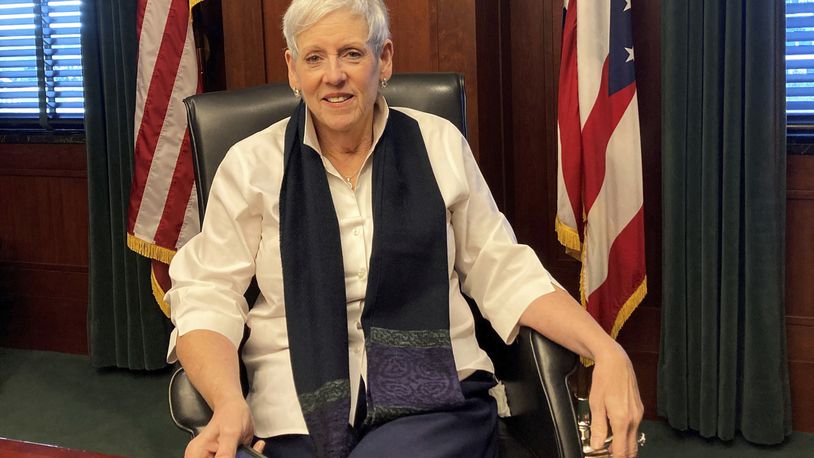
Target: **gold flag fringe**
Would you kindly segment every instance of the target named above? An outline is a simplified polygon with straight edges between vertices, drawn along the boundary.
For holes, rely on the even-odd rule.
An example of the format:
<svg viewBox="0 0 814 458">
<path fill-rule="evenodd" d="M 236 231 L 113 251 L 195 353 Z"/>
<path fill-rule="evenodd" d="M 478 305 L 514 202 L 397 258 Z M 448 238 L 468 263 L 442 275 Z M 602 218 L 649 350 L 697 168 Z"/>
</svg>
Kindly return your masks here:
<svg viewBox="0 0 814 458">
<path fill-rule="evenodd" d="M 158 281 L 152 268 L 151 269 L 151 278 L 152 292 L 154 297 L 160 308 L 167 318 L 170 318 L 170 308 L 169 304 L 164 301 L 164 296 L 165 292 Z"/>
<path fill-rule="evenodd" d="M 558 240 L 565 248 L 566 253 L 573 257 L 581 262 L 580 277 L 579 281 L 580 291 L 580 301 L 583 307 L 587 307 L 587 299 L 585 293 L 585 270 L 587 251 L 581 242 L 579 234 L 576 229 L 565 224 L 557 216 L 555 219 L 555 230 L 557 234 Z M 647 294 L 646 275 L 641 283 L 623 305 L 620 309 L 618 313 L 610 334 L 615 340 L 623 325 Z M 591 366 L 595 363 L 588 358 L 584 357 L 580 357 L 581 362 L 586 368 Z"/>
<path fill-rule="evenodd" d="M 158 246 L 153 243 L 148 242 L 128 233 L 127 236 L 127 244 L 130 249 L 143 256 L 168 264 L 170 263 L 176 252 L 170 249 Z"/>
<path fill-rule="evenodd" d="M 641 283 L 622 306 L 617 314 L 617 316 L 611 331 L 610 335 L 615 341 L 622 327 L 645 297 L 647 293 L 647 277 L 645 276 Z M 590 367 L 595 362 L 585 357 L 580 357 L 581 363 L 586 367 Z M 583 296 L 583 307 L 585 304 L 585 300 Z"/>
<path fill-rule="evenodd" d="M 199 3 L 203 2 L 204 0 L 189 0 L 190 10 Z"/>
<path fill-rule="evenodd" d="M 555 230 L 557 234 L 559 242 L 567 249 L 572 256 L 575 254 L 571 252 L 581 252 L 582 246 L 578 231 L 562 222 L 557 216 L 555 219 Z"/>
<path fill-rule="evenodd" d="M 143 256 L 169 265 L 177 251 L 169 249 L 145 241 L 129 233 L 127 235 L 127 246 L 135 252 Z M 155 276 L 153 269 L 151 267 L 151 279 L 152 293 L 161 310 L 169 318 L 170 316 L 170 307 L 164 300 L 165 293 Z"/>
<path fill-rule="evenodd" d="M 610 335 L 612 338 L 616 339 L 621 329 L 627 320 L 642 301 L 647 293 L 647 279 L 645 275 L 641 283 L 621 308 L 618 313 Z"/>
<path fill-rule="evenodd" d="M 587 259 L 587 245 L 585 249 L 580 252 L 581 257 L 577 259 L 580 261 L 580 275 L 579 282 L 580 302 L 584 308 L 587 308 L 587 298 L 585 293 L 586 291 L 585 283 Z"/>
<path fill-rule="evenodd" d="M 587 298 L 585 293 L 586 291 L 585 287 L 586 267 L 585 269 L 587 258 L 587 245 L 586 249 L 581 252 L 580 263 L 581 268 L 580 269 L 579 288 L 580 296 L 580 302 L 583 308 L 587 309 Z M 584 356 L 580 356 L 580 361 L 583 366 L 587 368 L 593 365 L 594 361 Z"/>
<path fill-rule="evenodd" d="M 594 361 L 584 356 L 580 356 L 580 361 L 583 366 L 587 368 L 592 366 L 594 363 Z"/>
</svg>

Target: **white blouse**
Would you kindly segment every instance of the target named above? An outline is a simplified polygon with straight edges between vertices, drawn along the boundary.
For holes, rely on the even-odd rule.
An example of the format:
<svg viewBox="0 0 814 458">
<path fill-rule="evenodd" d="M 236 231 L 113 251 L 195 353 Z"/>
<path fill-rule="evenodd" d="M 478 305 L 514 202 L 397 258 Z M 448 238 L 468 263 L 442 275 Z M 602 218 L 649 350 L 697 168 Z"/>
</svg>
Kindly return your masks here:
<svg viewBox="0 0 814 458">
<path fill-rule="evenodd" d="M 285 434 L 308 434 L 295 389 L 289 356 L 279 238 L 279 193 L 284 170 L 284 135 L 289 119 L 285 119 L 235 144 L 226 155 L 212 184 L 201 232 L 178 251 L 170 266 L 173 287 L 166 294 L 175 328 L 170 339 L 167 361 L 174 362 L 176 337 L 198 328 L 219 332 L 238 347 L 246 325 L 251 332 L 241 355 L 249 374 L 251 388 L 248 397 L 257 436 L 268 437 Z M 458 375 L 461 380 L 477 370 L 494 371 L 491 361 L 476 341 L 472 314 L 460 290 L 475 300 L 483 314 L 505 342 L 511 343 L 517 334 L 519 317 L 533 300 L 554 290 L 554 282 L 529 246 L 517 244 L 512 229 L 494 201 L 466 141 L 455 126 L 443 118 L 411 109 L 395 108 L 417 121 L 447 210 L 450 334 Z M 356 188 L 352 190 L 326 157 L 322 156 L 339 224 L 346 282 L 351 403 L 355 407 L 360 377 L 366 376 L 365 348 L 361 320 L 374 229 L 372 213 L 372 152 L 382 134 L 390 109 L 380 96 L 374 111 L 374 144 L 358 175 Z M 261 294 L 250 311 L 243 294 L 253 275 L 257 277 Z M 310 113 L 306 120 L 305 143 L 321 154 Z M 354 407 L 348 420 L 353 423 Z"/>
</svg>

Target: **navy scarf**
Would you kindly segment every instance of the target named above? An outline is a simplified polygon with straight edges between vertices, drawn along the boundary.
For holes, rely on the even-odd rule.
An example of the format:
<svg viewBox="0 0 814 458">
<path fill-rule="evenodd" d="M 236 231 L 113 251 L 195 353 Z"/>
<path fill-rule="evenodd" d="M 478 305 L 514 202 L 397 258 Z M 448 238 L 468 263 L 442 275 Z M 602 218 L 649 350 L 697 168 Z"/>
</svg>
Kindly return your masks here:
<svg viewBox="0 0 814 458">
<path fill-rule="evenodd" d="M 362 322 L 368 360 L 365 425 L 376 425 L 404 415 L 453 407 L 463 401 L 451 347 L 449 331 L 449 298 L 446 211 L 417 122 L 404 114 L 391 109 L 387 124 L 374 152 L 372 188 L 374 235 Z M 295 385 L 307 426 L 319 457 L 346 457 L 356 442 L 356 431 L 349 425 L 350 393 L 345 281 L 339 227 L 324 166 L 318 153 L 303 143 L 306 108 L 301 102 L 287 125 L 285 140 L 285 170 L 280 195 L 280 241 L 289 347 Z"/>
</svg>

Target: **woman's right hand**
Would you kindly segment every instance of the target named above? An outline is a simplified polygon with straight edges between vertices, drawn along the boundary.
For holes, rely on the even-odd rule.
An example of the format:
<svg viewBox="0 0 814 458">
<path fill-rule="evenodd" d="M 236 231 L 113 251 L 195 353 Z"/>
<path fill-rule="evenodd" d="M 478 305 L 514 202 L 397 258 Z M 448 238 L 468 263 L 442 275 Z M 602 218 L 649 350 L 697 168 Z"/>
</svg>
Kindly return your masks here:
<svg viewBox="0 0 814 458">
<path fill-rule="evenodd" d="M 254 430 L 250 409 L 245 399 L 241 397 L 221 402 L 216 407 L 212 418 L 203 431 L 188 444 L 185 453 L 185 458 L 234 458 L 239 444 L 249 444 L 253 438 Z"/>
</svg>

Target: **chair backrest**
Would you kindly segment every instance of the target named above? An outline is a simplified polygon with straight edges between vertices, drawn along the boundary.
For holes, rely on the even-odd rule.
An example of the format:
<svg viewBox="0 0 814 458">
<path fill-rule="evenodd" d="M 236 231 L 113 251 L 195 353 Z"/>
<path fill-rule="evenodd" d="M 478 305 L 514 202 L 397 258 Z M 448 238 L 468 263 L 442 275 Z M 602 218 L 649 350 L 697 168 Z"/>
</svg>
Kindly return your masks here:
<svg viewBox="0 0 814 458">
<path fill-rule="evenodd" d="M 293 94 L 287 83 L 273 83 L 267 85 L 244 89 L 199 94 L 185 99 L 194 152 L 193 156 L 195 169 L 199 208 L 202 218 L 212 180 L 219 165 L 228 149 L 237 142 L 289 116 L 299 101 Z M 462 133 L 466 135 L 466 111 L 463 76 L 456 73 L 406 73 L 393 75 L 387 87 L 382 90 L 390 106 L 411 108 L 435 114 L 447 119 L 457 126 Z"/>
</svg>

